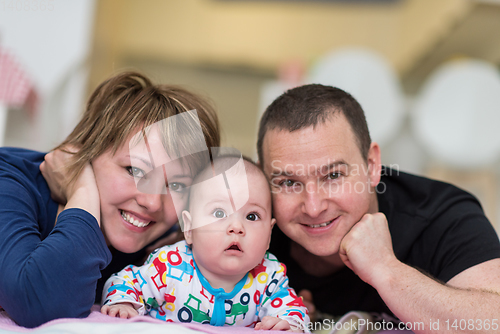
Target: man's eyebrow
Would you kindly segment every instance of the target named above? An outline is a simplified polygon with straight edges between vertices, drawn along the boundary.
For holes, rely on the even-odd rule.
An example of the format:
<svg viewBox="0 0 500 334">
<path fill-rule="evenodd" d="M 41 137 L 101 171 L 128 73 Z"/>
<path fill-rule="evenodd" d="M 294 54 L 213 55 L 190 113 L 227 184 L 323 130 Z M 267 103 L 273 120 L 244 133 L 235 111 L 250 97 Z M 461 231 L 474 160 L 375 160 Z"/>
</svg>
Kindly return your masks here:
<svg viewBox="0 0 500 334">
<path fill-rule="evenodd" d="M 350 166 L 347 162 L 342 159 L 331 162 L 331 163 L 327 164 L 323 164 L 316 168 L 315 171 L 316 175 L 321 174 L 319 175 L 325 174 L 332 169 L 338 166 L 344 166 L 348 167 Z M 279 168 L 274 168 L 271 172 L 270 177 L 278 177 L 283 175 L 288 176 L 292 176 L 296 173 Z M 304 172 L 304 168 L 308 171 L 313 167 L 317 166 L 314 164 L 297 164 L 301 172 Z M 286 166 L 291 166 L 291 164 L 287 164 Z"/>
<path fill-rule="evenodd" d="M 325 174 L 329 171 L 333 169 L 338 166 L 344 166 L 349 167 L 349 164 L 343 160 L 337 160 L 339 161 L 335 161 L 327 165 L 323 165 L 319 168 L 317 169 L 317 173 L 321 174 L 321 175 Z"/>
</svg>

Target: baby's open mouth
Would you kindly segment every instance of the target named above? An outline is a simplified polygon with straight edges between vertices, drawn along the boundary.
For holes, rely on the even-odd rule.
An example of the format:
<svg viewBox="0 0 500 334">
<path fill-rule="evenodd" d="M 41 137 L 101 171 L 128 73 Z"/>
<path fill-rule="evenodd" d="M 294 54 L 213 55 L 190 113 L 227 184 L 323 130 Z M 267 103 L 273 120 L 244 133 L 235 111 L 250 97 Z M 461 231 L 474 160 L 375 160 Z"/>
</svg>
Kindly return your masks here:
<svg viewBox="0 0 500 334">
<path fill-rule="evenodd" d="M 238 244 L 234 243 L 229 246 L 231 247 L 229 247 L 225 250 L 234 250 L 241 251 L 241 250 Z"/>
</svg>

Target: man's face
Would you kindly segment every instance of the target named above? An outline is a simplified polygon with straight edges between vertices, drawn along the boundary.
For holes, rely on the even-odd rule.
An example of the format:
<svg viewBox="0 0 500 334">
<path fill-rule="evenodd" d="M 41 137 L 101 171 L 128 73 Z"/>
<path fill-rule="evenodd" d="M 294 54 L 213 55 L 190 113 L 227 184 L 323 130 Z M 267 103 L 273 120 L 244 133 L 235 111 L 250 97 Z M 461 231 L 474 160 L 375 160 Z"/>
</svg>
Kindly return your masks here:
<svg viewBox="0 0 500 334">
<path fill-rule="evenodd" d="M 368 163 L 363 159 L 350 125 L 342 114 L 336 114 L 325 122 L 293 132 L 273 130 L 266 133 L 263 144 L 263 165 L 265 174 L 271 182 L 274 214 L 280 229 L 291 239 L 304 247 L 307 251 L 318 256 L 328 256 L 337 254 L 342 240 L 352 227 L 367 213 L 378 212 L 378 205 L 374 188 L 380 180 L 380 153 L 377 144 L 372 144 L 369 152 Z"/>
</svg>

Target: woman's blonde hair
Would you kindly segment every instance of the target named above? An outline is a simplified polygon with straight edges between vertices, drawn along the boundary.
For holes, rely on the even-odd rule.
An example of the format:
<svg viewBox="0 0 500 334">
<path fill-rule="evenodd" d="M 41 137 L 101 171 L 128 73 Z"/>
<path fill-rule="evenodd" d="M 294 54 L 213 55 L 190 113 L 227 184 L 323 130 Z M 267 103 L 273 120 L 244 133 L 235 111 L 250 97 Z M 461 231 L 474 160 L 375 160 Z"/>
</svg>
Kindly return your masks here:
<svg viewBox="0 0 500 334">
<path fill-rule="evenodd" d="M 196 110 L 203 134 L 208 148 L 220 146 L 219 122 L 214 109 L 208 101 L 180 87 L 169 85 L 155 85 L 144 75 L 134 72 L 124 72 L 105 81 L 92 93 L 82 118 L 70 135 L 56 149 L 67 151 L 68 146 L 75 146 L 78 150 L 74 155 L 72 162 L 68 167 L 73 180 L 77 177 L 86 164 L 111 148 L 113 155 L 129 136 L 171 116 L 177 115 L 192 110 Z M 170 127 L 162 132 L 163 138 L 163 144 L 167 152 L 174 150 L 178 152 L 191 144 L 189 138 L 189 128 L 177 129 Z M 172 140 L 178 135 L 182 135 L 183 140 L 188 142 L 176 147 L 172 147 L 172 143 L 179 145 L 179 141 Z"/>
</svg>

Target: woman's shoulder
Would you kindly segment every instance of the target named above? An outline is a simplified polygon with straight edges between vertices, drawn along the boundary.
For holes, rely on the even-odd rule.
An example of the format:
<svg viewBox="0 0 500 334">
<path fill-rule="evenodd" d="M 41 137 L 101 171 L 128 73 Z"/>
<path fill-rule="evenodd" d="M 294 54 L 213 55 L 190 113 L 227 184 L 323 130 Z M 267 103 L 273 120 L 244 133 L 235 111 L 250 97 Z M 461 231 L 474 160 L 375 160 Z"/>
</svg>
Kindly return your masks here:
<svg viewBox="0 0 500 334">
<path fill-rule="evenodd" d="M 45 152 L 41 152 L 28 149 L 13 147 L 0 147 L 0 163 L 2 167 L 9 166 L 15 167 L 19 169 L 27 168 L 31 165 L 36 165 L 38 169 L 40 163 L 44 160 Z"/>
</svg>

